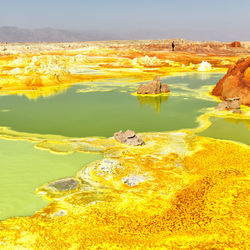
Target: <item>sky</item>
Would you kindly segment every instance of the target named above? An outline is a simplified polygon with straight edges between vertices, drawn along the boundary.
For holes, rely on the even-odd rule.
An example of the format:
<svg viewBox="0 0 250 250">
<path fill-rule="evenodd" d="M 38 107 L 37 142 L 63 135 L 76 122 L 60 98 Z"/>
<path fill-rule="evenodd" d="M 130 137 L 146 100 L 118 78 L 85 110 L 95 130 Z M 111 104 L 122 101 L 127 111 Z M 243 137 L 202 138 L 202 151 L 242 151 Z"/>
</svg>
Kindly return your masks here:
<svg viewBox="0 0 250 250">
<path fill-rule="evenodd" d="M 142 0 L 0 0 L 1 15 L 0 16 L 0 26 L 15 26 L 21 28 L 29 28 L 34 29 L 47 27 L 70 30 L 91 31 L 114 34 L 118 37 L 125 37 L 138 39 L 177 38 L 183 38 L 195 40 L 219 40 L 223 41 L 238 40 L 250 40 L 250 0 Z"/>
</svg>

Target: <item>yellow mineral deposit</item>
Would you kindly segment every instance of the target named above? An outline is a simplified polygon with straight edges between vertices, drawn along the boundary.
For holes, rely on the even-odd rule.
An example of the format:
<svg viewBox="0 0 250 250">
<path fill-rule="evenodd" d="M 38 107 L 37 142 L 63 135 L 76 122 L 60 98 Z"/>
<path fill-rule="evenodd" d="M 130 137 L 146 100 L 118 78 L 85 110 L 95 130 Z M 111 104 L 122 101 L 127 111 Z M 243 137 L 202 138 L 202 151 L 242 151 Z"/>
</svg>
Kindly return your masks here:
<svg viewBox="0 0 250 250">
<path fill-rule="evenodd" d="M 10 46 L 8 50 L 10 53 L 0 57 L 0 94 L 23 94 L 29 97 L 33 95 L 28 91 L 37 90 L 36 96 L 42 95 L 43 89 L 47 87 L 63 85 L 66 89 L 73 83 L 102 80 L 112 78 L 117 78 L 132 77 L 141 80 L 150 80 L 157 74 L 163 76 L 177 74 L 181 72 L 195 72 L 199 71 L 224 72 L 231 63 L 237 60 L 238 56 L 229 58 L 227 54 L 219 57 L 211 56 L 209 54 L 201 56 L 181 51 L 173 55 L 166 52 L 150 50 L 145 51 L 125 46 L 121 48 L 109 48 L 106 44 L 99 43 L 95 45 L 89 44 L 89 47 L 85 44 L 83 48 L 64 50 L 60 50 L 55 45 L 46 47 L 46 50 L 39 53 L 31 53 L 32 49 L 32 44 L 29 51 L 21 51 L 20 47 Z M 37 47 L 33 44 L 33 50 L 36 51 Z M 90 69 L 94 72 L 89 73 Z M 53 89 L 51 94 L 54 95 Z M 75 69 L 79 69 L 77 73 Z M 48 95 L 48 88 L 46 91 Z"/>
<path fill-rule="evenodd" d="M 190 131 L 179 131 L 167 133 L 143 134 L 141 136 L 147 145 L 139 147 L 133 147 L 120 144 L 113 139 L 92 139 L 53 141 L 44 141 L 36 146 L 59 152 L 67 150 L 81 150 L 104 150 L 104 159 L 84 167 L 71 181 L 77 183 L 78 187 L 73 190 L 58 192 L 48 184 L 38 188 L 37 192 L 42 194 L 53 202 L 41 211 L 30 217 L 18 218 L 12 218 L 0 223 L 1 230 L 0 235 L 1 247 L 14 247 L 40 249 L 57 249 L 61 248 L 76 249 L 130 249 L 136 246 L 142 248 L 177 248 L 181 247 L 199 249 L 219 247 L 223 248 L 231 244 L 238 248 L 247 248 L 247 214 L 249 203 L 248 189 L 250 185 L 248 181 L 250 162 L 250 152 L 248 147 L 231 142 L 221 141 L 195 136 Z"/>
<path fill-rule="evenodd" d="M 200 126 L 193 130 L 184 130 L 166 133 L 145 133 L 140 135 L 146 144 L 136 147 L 120 144 L 112 138 L 84 138 L 72 139 L 56 136 L 29 135 L 1 128 L 1 137 L 33 141 L 37 148 L 59 153 L 84 152 L 102 152 L 104 158 L 86 166 L 72 178 L 46 184 L 37 188 L 37 192 L 53 202 L 31 217 L 11 218 L 0 222 L 0 249 L 7 249 L 156 249 L 247 249 L 249 228 L 248 222 L 249 200 L 249 183 L 250 151 L 248 146 L 233 142 L 200 137 L 195 134 L 209 125 L 210 117 L 223 115 L 216 111 L 209 110 L 198 119 Z M 239 55 L 229 56 L 226 51 L 217 56 L 189 53 L 183 49 L 175 53 L 170 53 L 153 49 L 155 45 L 128 44 L 127 42 L 110 45 L 101 42 L 94 44 L 84 44 L 75 48 L 61 50 L 54 44 L 38 53 L 20 52 L 14 45 L 8 49 L 16 53 L 0 56 L 0 94 L 22 94 L 30 98 L 52 95 L 65 90 L 74 83 L 95 81 L 113 78 L 121 79 L 130 77 L 139 81 L 152 80 L 156 74 L 163 76 L 184 72 L 208 71 L 215 72 L 225 72 L 228 66 L 237 60 Z M 54 188 L 64 181 L 74 184 L 74 188 L 61 190 Z M 143 105 L 152 103 L 150 97 L 143 99 L 138 96 L 139 102 Z M 206 101 L 209 90 L 205 85 L 200 94 Z M 248 117 L 249 108 L 243 108 L 243 117 Z M 158 96 L 159 102 L 167 100 L 168 96 Z M 235 113 L 228 116 L 241 116 Z M 154 108 L 159 111 L 159 104 Z M 33 49 L 39 51 L 38 46 Z M 184 98 L 190 97 L 189 93 Z"/>
</svg>

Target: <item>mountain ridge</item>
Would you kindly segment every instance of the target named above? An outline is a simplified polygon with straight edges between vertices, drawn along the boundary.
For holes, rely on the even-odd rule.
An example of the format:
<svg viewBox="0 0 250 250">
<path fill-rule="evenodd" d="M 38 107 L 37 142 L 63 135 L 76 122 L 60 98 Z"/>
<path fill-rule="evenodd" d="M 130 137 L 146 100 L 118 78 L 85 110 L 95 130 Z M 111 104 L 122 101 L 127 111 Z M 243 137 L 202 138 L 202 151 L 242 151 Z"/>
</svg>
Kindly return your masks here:
<svg viewBox="0 0 250 250">
<path fill-rule="evenodd" d="M 13 26 L 2 26 L 0 29 L 0 42 L 6 42 L 10 43 L 21 42 L 19 43 L 28 42 L 67 42 L 88 41 L 109 40 L 114 38 L 113 34 L 104 33 L 93 31 L 71 31 L 62 29 L 48 28 L 50 27 L 35 29 L 30 29 L 20 28 Z"/>
</svg>

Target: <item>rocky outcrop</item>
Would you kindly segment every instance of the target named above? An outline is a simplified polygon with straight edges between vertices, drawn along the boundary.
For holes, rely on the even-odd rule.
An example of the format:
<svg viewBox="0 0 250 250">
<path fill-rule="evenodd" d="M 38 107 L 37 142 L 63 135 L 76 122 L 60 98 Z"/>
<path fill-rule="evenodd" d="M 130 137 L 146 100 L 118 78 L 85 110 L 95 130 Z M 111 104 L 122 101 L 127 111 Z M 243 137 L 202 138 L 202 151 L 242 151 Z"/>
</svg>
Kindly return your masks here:
<svg viewBox="0 0 250 250">
<path fill-rule="evenodd" d="M 146 84 L 141 84 L 137 90 L 137 94 L 155 94 L 166 93 L 170 92 L 170 91 L 167 84 L 161 84 L 160 79 L 161 78 L 157 75 L 150 83 Z"/>
<path fill-rule="evenodd" d="M 239 100 L 241 99 L 238 97 L 234 97 L 236 98 L 229 98 L 222 102 L 218 104 L 219 105 L 215 108 L 220 111 L 227 110 L 231 110 L 233 114 L 234 113 L 242 113 L 240 109 Z"/>
<path fill-rule="evenodd" d="M 247 105 L 250 106 L 250 57 L 240 59 L 235 65 L 229 68 L 227 74 L 219 81 L 215 87 L 212 92 L 213 95 L 221 97 L 221 99 L 225 100 L 229 98 L 239 97 L 239 104 Z"/>
<path fill-rule="evenodd" d="M 124 132 L 120 131 L 114 134 L 114 137 L 118 142 L 126 144 L 132 146 L 140 146 L 145 144 L 145 143 L 141 138 L 136 135 L 134 131 L 128 130 L 127 131 L 123 133 Z"/>
<path fill-rule="evenodd" d="M 239 41 L 235 41 L 230 44 L 228 45 L 231 47 L 240 48 L 241 47 L 241 43 Z"/>
<path fill-rule="evenodd" d="M 66 179 L 57 180 L 47 185 L 47 187 L 54 190 L 54 191 L 61 192 L 70 191 L 78 188 L 79 182 L 78 180 L 71 178 L 64 178 Z"/>
</svg>

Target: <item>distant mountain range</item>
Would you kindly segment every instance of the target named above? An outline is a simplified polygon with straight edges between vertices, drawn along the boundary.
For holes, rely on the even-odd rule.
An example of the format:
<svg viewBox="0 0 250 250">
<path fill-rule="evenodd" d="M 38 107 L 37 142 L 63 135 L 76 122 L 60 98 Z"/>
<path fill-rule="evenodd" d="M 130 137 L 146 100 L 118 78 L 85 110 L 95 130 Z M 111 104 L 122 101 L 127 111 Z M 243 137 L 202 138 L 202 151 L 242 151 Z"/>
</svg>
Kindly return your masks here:
<svg viewBox="0 0 250 250">
<path fill-rule="evenodd" d="M 94 31 L 72 31 L 57 29 L 50 28 L 32 29 L 26 29 L 8 26 L 3 26 L 5 27 L 0 27 L 0 42 L 7 42 L 11 43 L 18 42 L 63 42 L 86 41 L 92 41 L 109 40 L 118 39 L 114 35 L 106 33 L 102 33 Z"/>
<path fill-rule="evenodd" d="M 9 26 L 0 27 L 0 42 L 7 42 L 11 43 L 20 42 L 67 42 L 90 41 L 118 40 L 138 40 L 157 39 L 161 39 L 184 38 L 190 40 L 200 40 L 209 41 L 213 40 L 226 41 L 233 41 L 237 40 L 244 41 L 248 41 L 250 37 L 250 29 L 245 31 L 243 35 L 240 31 L 236 31 L 232 33 L 225 30 L 219 32 L 215 30 L 195 30 L 183 29 L 173 30 L 166 28 L 165 30 L 153 29 L 144 29 L 124 32 L 126 31 L 121 30 L 111 33 L 107 32 L 103 32 L 92 30 L 78 31 L 49 28 L 31 29 L 27 29 Z"/>
</svg>

